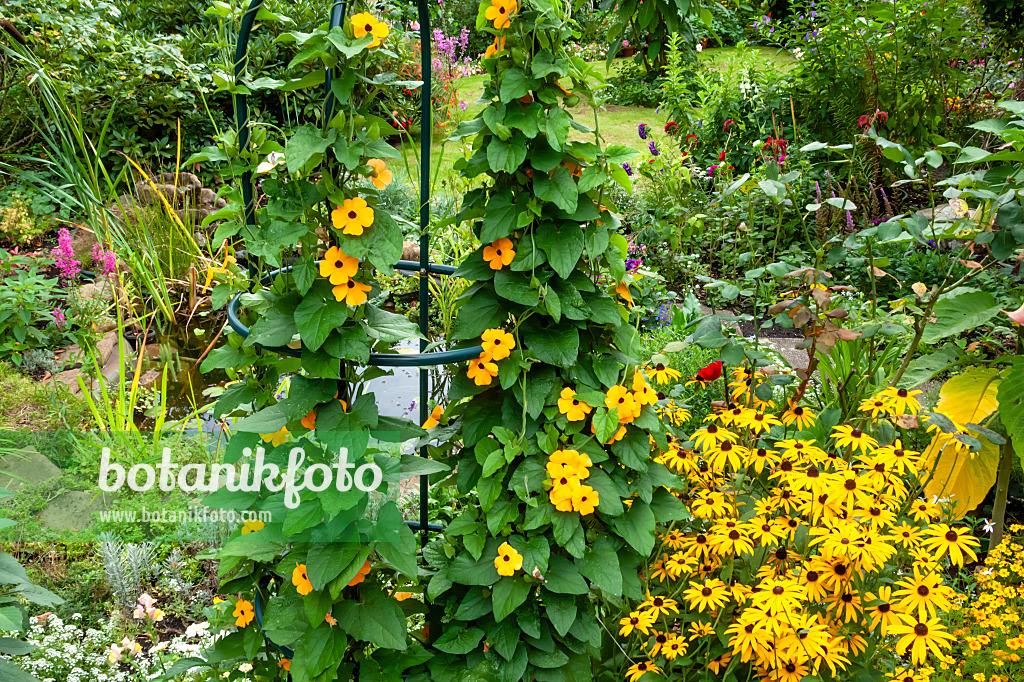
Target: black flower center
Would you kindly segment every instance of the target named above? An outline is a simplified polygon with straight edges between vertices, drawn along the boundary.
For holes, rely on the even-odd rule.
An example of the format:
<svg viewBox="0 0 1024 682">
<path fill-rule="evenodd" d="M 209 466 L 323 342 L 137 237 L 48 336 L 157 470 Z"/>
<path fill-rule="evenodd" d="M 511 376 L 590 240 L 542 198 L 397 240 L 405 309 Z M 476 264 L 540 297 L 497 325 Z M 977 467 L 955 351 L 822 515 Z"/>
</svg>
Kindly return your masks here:
<svg viewBox="0 0 1024 682">
<path fill-rule="evenodd" d="M 355 220 L 358 216 L 357 212 L 355 211 L 350 211 L 348 215 L 349 219 Z"/>
<path fill-rule="evenodd" d="M 914 629 L 915 634 L 922 637 L 927 636 L 929 632 L 928 626 L 924 623 L 918 623 Z"/>
<path fill-rule="evenodd" d="M 954 530 L 950 530 L 945 533 L 945 539 L 949 542 L 953 543 L 957 542 L 959 538 L 958 533 Z"/>
<path fill-rule="evenodd" d="M 785 590 L 782 586 L 775 586 L 771 592 L 775 595 L 779 595 L 783 594 Z"/>
<path fill-rule="evenodd" d="M 917 588 L 917 592 L 921 597 L 927 596 L 930 592 L 929 588 L 925 585 L 921 585 Z"/>
<path fill-rule="evenodd" d="M 900 389 L 897 391 L 897 395 L 901 398 L 907 398 L 908 396 L 908 391 L 905 389 Z"/>
<path fill-rule="evenodd" d="M 702 596 L 707 597 L 711 596 L 712 592 L 712 589 L 708 587 L 704 587 L 701 592 Z"/>
<path fill-rule="evenodd" d="M 848 479 L 844 484 L 844 488 L 849 491 L 857 490 L 857 483 L 855 479 Z"/>
</svg>

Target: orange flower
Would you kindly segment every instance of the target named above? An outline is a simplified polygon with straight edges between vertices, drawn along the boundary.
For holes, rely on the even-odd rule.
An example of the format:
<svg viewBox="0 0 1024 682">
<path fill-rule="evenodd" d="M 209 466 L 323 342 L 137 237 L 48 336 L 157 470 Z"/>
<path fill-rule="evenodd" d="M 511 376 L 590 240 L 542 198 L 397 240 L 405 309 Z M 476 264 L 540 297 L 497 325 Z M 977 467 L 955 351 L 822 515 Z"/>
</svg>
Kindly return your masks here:
<svg viewBox="0 0 1024 682">
<path fill-rule="evenodd" d="M 306 428 L 312 430 L 315 428 L 316 416 L 315 410 L 311 410 L 308 414 L 300 420 L 301 425 Z"/>
<path fill-rule="evenodd" d="M 331 626 L 337 625 L 337 621 L 330 612 L 325 614 L 325 621 Z"/>
<path fill-rule="evenodd" d="M 435 427 L 438 425 L 438 421 L 443 413 L 443 408 L 439 405 L 434 407 L 428 419 L 423 423 L 422 428 L 425 429 L 430 429 Z"/>
<path fill-rule="evenodd" d="M 349 198 L 345 199 L 342 206 L 336 208 L 331 215 L 333 226 L 348 235 L 359 236 L 363 234 L 364 229 L 371 226 L 374 220 L 374 209 L 369 207 L 366 201 L 360 197 Z"/>
<path fill-rule="evenodd" d="M 501 238 L 484 247 L 483 254 L 484 260 L 489 262 L 491 269 L 495 270 L 499 270 L 504 266 L 509 265 L 515 257 L 515 253 L 511 240 L 507 238 Z"/>
<path fill-rule="evenodd" d="M 494 43 L 486 49 L 484 57 L 486 59 L 492 57 L 505 50 L 505 36 L 495 36 Z"/>
<path fill-rule="evenodd" d="M 320 276 L 330 279 L 331 284 L 336 285 L 342 284 L 357 273 L 359 265 L 359 259 L 345 254 L 339 247 L 334 246 L 328 249 L 319 265 Z"/>
<path fill-rule="evenodd" d="M 482 335 L 482 345 L 484 352 L 491 356 L 491 359 L 496 361 L 504 359 L 510 356 L 511 350 L 515 348 L 515 339 L 511 334 L 501 329 L 487 329 Z"/>
<path fill-rule="evenodd" d="M 366 292 L 370 291 L 372 287 L 368 285 L 358 282 L 353 279 L 346 280 L 346 282 L 333 287 L 332 292 L 338 302 L 343 302 L 350 306 L 357 306 L 366 302 L 367 298 Z"/>
<path fill-rule="evenodd" d="M 366 162 L 372 169 L 370 176 L 372 184 L 378 189 L 383 189 L 391 183 L 393 179 L 393 175 L 391 171 L 387 169 L 385 162 L 382 159 L 372 158 Z"/>
<path fill-rule="evenodd" d="M 625 281 L 621 281 L 615 290 L 615 292 L 625 300 L 631 308 L 634 305 L 628 285 Z"/>
<path fill-rule="evenodd" d="M 467 377 L 474 380 L 475 384 L 479 386 L 485 386 L 490 384 L 498 372 L 498 368 L 488 353 L 484 353 L 478 358 L 470 362 Z"/>
<path fill-rule="evenodd" d="M 298 593 L 304 596 L 308 594 L 313 590 L 313 586 L 308 578 L 306 565 L 297 563 L 292 575 L 292 582 L 296 587 Z"/>
<path fill-rule="evenodd" d="M 288 659 L 282 659 L 278 661 L 279 667 L 286 671 L 290 671 L 290 667 L 291 661 Z"/>
<path fill-rule="evenodd" d="M 390 32 L 389 26 L 385 23 L 378 20 L 368 13 L 363 12 L 352 16 L 351 20 L 354 34 L 357 39 L 369 34 L 373 37 L 373 41 L 367 48 L 372 49 L 380 46 L 383 39 L 387 38 Z"/>
<path fill-rule="evenodd" d="M 233 614 L 236 618 L 236 626 L 243 628 L 253 621 L 255 614 L 252 602 L 240 598 L 236 605 Z"/>
<path fill-rule="evenodd" d="M 359 570 L 359 571 L 348 584 L 350 586 L 354 586 L 364 581 L 371 569 L 371 565 L 368 559 L 367 559 L 364 564 Z"/>
<path fill-rule="evenodd" d="M 518 9 L 516 0 L 491 0 L 491 6 L 485 10 L 485 18 L 489 21 L 493 21 L 496 29 L 503 29 L 510 26 L 510 18 Z"/>
</svg>

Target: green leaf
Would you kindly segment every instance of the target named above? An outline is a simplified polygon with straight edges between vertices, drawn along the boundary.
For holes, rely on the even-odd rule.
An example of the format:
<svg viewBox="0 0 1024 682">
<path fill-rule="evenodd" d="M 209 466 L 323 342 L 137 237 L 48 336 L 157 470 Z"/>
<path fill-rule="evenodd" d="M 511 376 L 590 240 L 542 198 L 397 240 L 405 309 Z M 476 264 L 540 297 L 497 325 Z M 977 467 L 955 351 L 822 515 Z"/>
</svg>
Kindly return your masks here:
<svg viewBox="0 0 1024 682">
<path fill-rule="evenodd" d="M 577 210 L 579 195 L 578 188 L 573 180 L 570 171 L 566 168 L 560 167 L 555 169 L 550 177 L 540 173 L 534 175 L 534 192 L 539 199 L 551 202 L 568 213 L 573 213 Z"/>
<path fill-rule="evenodd" d="M 903 388 L 910 389 L 923 384 L 945 369 L 950 363 L 956 360 L 962 355 L 962 351 L 953 343 L 947 343 L 935 352 L 919 356 L 910 362 L 904 374 L 897 384 L 897 388 Z"/>
<path fill-rule="evenodd" d="M 447 627 L 444 632 L 434 643 L 434 647 L 441 651 L 454 655 L 465 655 L 476 649 L 485 634 L 483 630 L 476 628 L 465 629 L 461 626 L 456 625 Z"/>
<path fill-rule="evenodd" d="M 584 234 L 579 225 L 569 222 L 563 222 L 556 225 L 545 223 L 538 229 L 535 239 L 537 244 L 545 253 L 552 267 L 558 275 L 564 279 L 569 277 L 582 255 L 584 247 Z M 566 176 L 570 175 L 566 169 L 560 169 Z M 556 175 L 560 172 L 555 170 Z"/>
<path fill-rule="evenodd" d="M 539 323 L 532 325 L 524 332 L 524 339 L 526 346 L 534 352 L 539 360 L 556 366 L 568 368 L 575 364 L 579 348 L 579 331 L 574 325 L 564 323 L 559 325 L 544 326 Z"/>
<path fill-rule="evenodd" d="M 499 91 L 499 97 L 503 102 L 508 103 L 526 95 L 540 86 L 540 80 L 528 77 L 520 68 L 510 68 L 503 74 Z"/>
<path fill-rule="evenodd" d="M 1004 376 L 998 387 L 999 414 L 1019 458 L 1024 462 L 1024 356 L 1013 357 L 1013 363 L 1010 369 Z"/>
<path fill-rule="evenodd" d="M 326 135 L 318 128 L 312 124 L 305 124 L 296 130 L 288 140 L 285 147 L 285 157 L 289 173 L 299 173 L 311 159 L 318 155 L 322 156 L 335 141 L 337 137 L 337 131 L 329 129 Z"/>
<path fill-rule="evenodd" d="M 933 343 L 943 338 L 961 333 L 982 326 L 998 313 L 1000 309 L 994 297 L 986 292 L 976 291 L 961 294 L 950 298 L 943 298 L 936 303 L 932 310 L 938 321 L 926 326 L 922 339 L 925 343 Z"/>
<path fill-rule="evenodd" d="M 543 601 L 547 617 L 560 636 L 564 637 L 576 620 L 577 612 L 576 598 L 571 595 L 564 595 L 545 590 Z"/>
<path fill-rule="evenodd" d="M 376 590 L 367 590 L 362 592 L 364 601 L 360 603 L 353 600 L 347 600 L 336 603 L 334 617 L 341 623 L 345 623 L 345 628 L 350 636 L 383 648 L 398 650 L 406 650 L 408 635 L 406 629 L 406 619 L 399 604 Z"/>
<path fill-rule="evenodd" d="M 364 327 L 368 336 L 387 342 L 393 342 L 408 339 L 423 338 L 417 325 L 405 316 L 383 310 L 372 305 L 366 305 L 367 320 Z"/>
<path fill-rule="evenodd" d="M 494 620 L 500 622 L 517 609 L 526 599 L 529 594 L 531 587 L 520 578 L 514 577 L 503 577 L 492 588 Z"/>
<path fill-rule="evenodd" d="M 489 198 L 484 214 L 480 237 L 481 242 L 485 245 L 504 237 L 509 236 L 516 227 L 517 217 L 520 210 L 513 202 L 509 194 L 505 193 L 496 193 Z"/>
<path fill-rule="evenodd" d="M 508 142 L 493 138 L 487 146 L 487 157 L 489 166 L 492 171 L 514 173 L 526 159 L 527 150 L 524 135 L 518 133 Z"/>
<path fill-rule="evenodd" d="M 552 148 L 559 151 L 563 150 L 567 140 L 570 123 L 570 118 L 564 109 L 558 107 L 554 107 L 549 111 L 543 128 L 547 135 L 547 141 Z"/>
<path fill-rule="evenodd" d="M 501 297 L 511 301 L 532 307 L 537 305 L 539 300 L 539 290 L 530 288 L 530 278 L 528 273 L 518 273 L 504 268 L 495 273 L 494 280 L 495 291 Z"/>
<path fill-rule="evenodd" d="M 410 528 L 404 523 L 398 523 L 398 542 L 379 542 L 375 544 L 375 548 L 380 555 L 400 572 L 410 578 L 416 578 L 417 572 L 416 551 L 418 546 L 415 536 Z"/>
<path fill-rule="evenodd" d="M 562 594 L 586 594 L 589 590 L 585 581 L 576 568 L 569 560 L 561 556 L 553 555 L 550 560 L 548 573 L 544 576 L 546 580 L 545 587 L 550 591 Z"/>
<path fill-rule="evenodd" d="M 648 505 L 635 498 L 632 505 L 623 515 L 612 520 L 612 525 L 618 535 L 622 538 L 642 556 L 649 556 L 653 549 L 655 540 L 655 530 L 656 520 L 653 513 Z"/>
<path fill-rule="evenodd" d="M 0 678 L 7 682 L 40 682 L 37 678 L 23 670 L 12 662 L 4 659 L 0 659 Z M 163 679 L 170 679 L 166 677 Z"/>
<path fill-rule="evenodd" d="M 311 547 L 306 559 L 307 575 L 315 590 L 321 590 L 350 564 L 357 553 L 358 549 L 354 544 L 331 543 L 323 544 L 317 543 Z"/>
<path fill-rule="evenodd" d="M 620 596 L 622 589 L 622 574 L 617 553 L 610 538 L 605 535 L 601 535 L 587 547 L 582 560 L 576 562 L 583 576 L 590 580 L 593 585 L 611 595 Z"/>
<path fill-rule="evenodd" d="M 342 325 L 348 319 L 348 309 L 346 305 L 338 303 L 319 294 L 314 293 L 306 296 L 295 310 L 295 324 L 305 346 L 310 349 L 315 351 L 319 349 L 333 330 Z"/>
</svg>

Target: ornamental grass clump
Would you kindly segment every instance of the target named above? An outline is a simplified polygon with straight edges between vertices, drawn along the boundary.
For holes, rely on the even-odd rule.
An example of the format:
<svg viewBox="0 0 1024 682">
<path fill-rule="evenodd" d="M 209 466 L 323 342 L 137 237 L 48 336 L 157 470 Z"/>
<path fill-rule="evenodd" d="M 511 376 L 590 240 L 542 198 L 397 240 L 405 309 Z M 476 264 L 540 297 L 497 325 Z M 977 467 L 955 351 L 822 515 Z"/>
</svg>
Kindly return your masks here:
<svg viewBox="0 0 1024 682">
<path fill-rule="evenodd" d="M 809 677 L 824 680 L 849 680 L 881 670 L 891 682 L 926 682 L 935 669 L 956 665 L 956 636 L 946 623 L 962 598 L 950 583 L 958 568 L 976 561 L 979 542 L 960 521 L 949 502 L 919 498 L 932 466 L 907 445 L 914 435 L 897 418 L 921 412 L 915 392 L 887 389 L 865 400 L 849 424 L 833 424 L 797 402 L 759 399 L 757 389 L 768 378 L 764 372 L 708 366 L 692 382 L 713 391 L 720 380 L 728 399 L 696 429 L 683 430 L 668 424 L 671 444 L 656 458 L 686 482 L 673 492 L 685 502 L 691 518 L 659 526 L 658 544 L 642 576 L 646 599 L 634 602 L 619 620 L 618 641 L 626 652 L 619 668 L 629 680 L 722 678 L 771 682 L 799 682 Z M 990 598 L 974 613 L 988 625 L 1004 602 Z M 1009 560 L 996 553 L 996 562 Z"/>
</svg>

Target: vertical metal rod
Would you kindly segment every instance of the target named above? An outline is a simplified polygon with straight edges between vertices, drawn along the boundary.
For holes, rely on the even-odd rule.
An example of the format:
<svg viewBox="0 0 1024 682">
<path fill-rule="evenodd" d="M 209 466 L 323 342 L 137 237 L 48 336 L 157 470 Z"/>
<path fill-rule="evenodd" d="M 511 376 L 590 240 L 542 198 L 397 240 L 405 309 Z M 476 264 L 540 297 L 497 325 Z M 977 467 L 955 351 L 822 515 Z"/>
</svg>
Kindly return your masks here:
<svg viewBox="0 0 1024 682">
<path fill-rule="evenodd" d="M 235 53 L 235 84 L 239 85 L 243 74 L 248 66 L 247 49 L 257 13 L 264 0 L 252 0 L 242 18 Z M 235 95 L 235 105 L 236 125 L 238 132 L 238 147 L 240 155 L 245 152 L 248 146 L 250 137 L 249 130 L 249 113 L 246 95 L 240 93 Z M 252 178 L 252 171 L 246 170 L 242 177 L 242 187 L 245 217 L 246 225 L 256 225 Z"/>
<path fill-rule="evenodd" d="M 331 89 L 334 73 L 334 69 L 326 69 L 325 80 L 324 123 L 325 127 L 333 116 L 333 111 L 335 99 Z M 341 26 L 343 21 L 346 9 L 346 0 L 335 0 L 331 9 L 329 29 Z"/>
<path fill-rule="evenodd" d="M 430 13 L 427 0 L 418 0 L 421 47 L 421 69 L 422 73 L 420 142 L 421 146 L 420 191 L 420 222 L 419 324 L 422 335 L 426 338 L 429 328 L 428 310 L 430 298 L 428 284 L 429 243 L 430 199 L 430 146 L 432 134 L 431 107 L 431 66 Z M 420 512 L 421 546 L 428 542 L 428 476 L 420 476 Z M 428 419 L 429 376 L 427 367 L 420 367 L 420 419 L 422 424 Z M 420 341 L 420 352 L 424 352 L 428 343 L 423 337 Z M 427 446 L 422 446 L 420 455 L 428 457 Z"/>
</svg>

